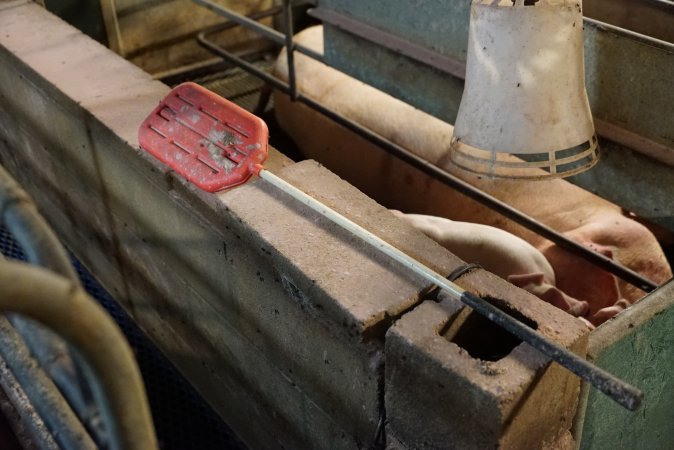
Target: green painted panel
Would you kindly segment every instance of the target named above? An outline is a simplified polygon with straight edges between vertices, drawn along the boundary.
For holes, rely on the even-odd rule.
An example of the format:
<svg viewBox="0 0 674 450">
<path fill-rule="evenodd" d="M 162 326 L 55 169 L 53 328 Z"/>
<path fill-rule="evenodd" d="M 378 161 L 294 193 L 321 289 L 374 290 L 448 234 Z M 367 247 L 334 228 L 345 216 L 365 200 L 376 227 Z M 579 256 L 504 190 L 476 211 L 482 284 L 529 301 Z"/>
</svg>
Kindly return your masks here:
<svg viewBox="0 0 674 450">
<path fill-rule="evenodd" d="M 589 393 L 580 449 L 674 449 L 674 307 L 672 283 L 667 287 L 662 288 L 658 295 L 668 305 L 663 309 L 659 308 L 651 313 L 647 311 L 647 317 L 632 321 L 627 321 L 624 329 L 635 330 L 619 338 L 600 352 L 594 360 L 599 366 L 642 389 L 645 395 L 642 405 L 636 412 L 629 412 L 593 389 Z M 648 297 L 642 301 L 661 301 Z"/>
</svg>

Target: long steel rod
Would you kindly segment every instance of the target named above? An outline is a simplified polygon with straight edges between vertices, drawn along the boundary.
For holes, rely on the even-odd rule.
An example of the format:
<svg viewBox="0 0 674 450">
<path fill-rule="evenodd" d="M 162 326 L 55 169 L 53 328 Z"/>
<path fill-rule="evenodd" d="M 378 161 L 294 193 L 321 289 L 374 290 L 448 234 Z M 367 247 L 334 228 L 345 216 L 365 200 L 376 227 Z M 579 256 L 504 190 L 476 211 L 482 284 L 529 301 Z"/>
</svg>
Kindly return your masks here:
<svg viewBox="0 0 674 450">
<path fill-rule="evenodd" d="M 460 179 L 406 149 L 315 101 L 297 92 L 297 101 L 301 102 L 343 126 L 437 180 L 451 187 L 474 200 L 486 205 L 498 213 L 553 242 L 562 248 L 594 264 L 646 292 L 651 292 L 657 288 L 658 284 L 603 255 L 570 239 L 531 217 Z M 201 33 L 197 37 L 199 44 L 283 92 L 289 95 L 290 91 L 288 84 L 227 51 L 210 41 Z"/>
<path fill-rule="evenodd" d="M 258 175 L 263 179 L 350 233 L 360 238 L 368 244 L 402 264 L 406 267 L 449 293 L 451 297 L 461 302 L 508 331 L 589 383 L 629 410 L 636 410 L 644 396 L 639 390 L 576 355 L 474 294 L 467 291 L 375 235 L 335 211 L 267 170 L 261 170 Z"/>
<path fill-rule="evenodd" d="M 297 98 L 297 89 L 294 60 L 294 54 L 295 46 L 293 40 L 293 36 L 294 32 L 293 27 L 293 21 L 290 0 L 283 0 L 283 12 L 285 28 L 285 47 L 290 50 L 286 52 L 287 64 L 289 69 L 288 76 L 288 80 L 290 91 L 290 97 L 294 102 Z"/>
</svg>

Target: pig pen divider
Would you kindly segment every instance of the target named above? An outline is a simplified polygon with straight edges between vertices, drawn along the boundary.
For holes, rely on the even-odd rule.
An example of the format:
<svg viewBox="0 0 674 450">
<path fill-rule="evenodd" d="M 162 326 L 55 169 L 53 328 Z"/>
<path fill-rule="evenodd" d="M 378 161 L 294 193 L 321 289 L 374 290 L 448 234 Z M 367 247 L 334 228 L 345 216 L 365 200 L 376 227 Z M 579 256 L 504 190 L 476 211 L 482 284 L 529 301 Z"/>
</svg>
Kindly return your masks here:
<svg viewBox="0 0 674 450">
<path fill-rule="evenodd" d="M 454 299 L 463 303 L 591 384 L 621 405 L 632 411 L 638 408 L 643 396 L 639 390 L 574 354 L 480 297 L 467 291 L 398 249 L 262 167 L 268 152 L 268 131 L 264 120 L 194 83 L 183 83 L 171 91 L 142 123 L 138 134 L 141 147 L 201 189 L 213 192 L 244 183 L 254 175 L 259 177 L 360 239 L 375 249 L 388 256 L 445 291 Z"/>
<path fill-rule="evenodd" d="M 578 243 L 507 204 L 469 184 L 408 150 L 297 91 L 295 83 L 290 84 L 262 70 L 208 39 L 207 35 L 214 30 L 207 30 L 199 33 L 196 38 L 200 45 L 238 67 L 327 117 L 387 152 L 395 156 L 434 179 L 439 181 L 535 233 L 551 241 L 563 249 L 578 256 L 634 286 L 646 292 L 653 292 L 659 285 L 651 280 L 584 245 Z M 280 46 L 286 44 L 287 52 L 299 51 L 307 56 L 322 62 L 322 55 L 294 43 L 292 39 L 292 31 L 284 38 L 282 34 L 256 22 L 225 7 L 213 3 L 208 0 L 193 0 L 191 1 L 231 20 L 222 26 L 228 26 L 232 22 L 261 34 Z M 289 65 L 289 79 L 296 80 L 294 65 Z M 290 14 L 290 7 L 284 3 L 285 14 Z M 437 59 L 444 59 L 439 54 Z"/>
</svg>

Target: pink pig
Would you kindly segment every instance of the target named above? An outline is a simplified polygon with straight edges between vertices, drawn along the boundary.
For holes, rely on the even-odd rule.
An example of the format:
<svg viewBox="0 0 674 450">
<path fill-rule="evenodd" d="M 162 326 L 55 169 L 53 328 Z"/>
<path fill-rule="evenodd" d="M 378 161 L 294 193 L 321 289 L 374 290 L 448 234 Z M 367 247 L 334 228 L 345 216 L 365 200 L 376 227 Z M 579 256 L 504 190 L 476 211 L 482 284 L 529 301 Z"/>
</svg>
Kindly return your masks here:
<svg viewBox="0 0 674 450">
<path fill-rule="evenodd" d="M 611 258 L 657 283 L 662 283 L 672 277 L 672 271 L 654 235 L 643 225 L 624 215 L 620 207 L 564 180 L 530 181 L 491 179 L 464 172 L 449 164 L 447 152 L 453 132 L 452 126 L 393 97 L 301 54 L 295 54 L 298 88 L 301 93 L 322 103 L 333 110 L 366 127 L 578 242 Z M 426 177 L 410 166 L 313 110 L 277 92 L 274 99 L 277 120 L 307 157 L 314 158 L 381 203 L 390 207 L 495 227 L 518 236 L 542 253 L 554 270 L 554 284 L 543 271 L 542 280 L 531 274 L 503 274 L 518 285 L 539 291 L 538 295 L 573 312 L 577 302 L 588 302 L 588 317 L 597 324 L 611 311 L 617 311 L 642 297 L 643 292 L 554 244 L 441 183 Z M 323 44 L 322 27 L 312 27 L 296 35 L 296 42 L 321 52 Z M 281 77 L 287 77 L 286 59 L 282 56 L 278 59 L 275 71 Z M 565 297 L 544 287 L 553 284 Z"/>
<path fill-rule="evenodd" d="M 404 214 L 395 210 L 390 210 L 396 215 L 464 261 L 479 264 L 485 269 L 528 291 L 549 303 L 575 316 L 584 317 L 589 311 L 589 304 L 569 296 L 555 287 L 555 274 L 552 267 L 540 251 L 522 239 L 497 228 L 479 224 L 460 222 L 433 216 L 413 214 Z M 603 312 L 604 317 L 610 312 Z"/>
</svg>

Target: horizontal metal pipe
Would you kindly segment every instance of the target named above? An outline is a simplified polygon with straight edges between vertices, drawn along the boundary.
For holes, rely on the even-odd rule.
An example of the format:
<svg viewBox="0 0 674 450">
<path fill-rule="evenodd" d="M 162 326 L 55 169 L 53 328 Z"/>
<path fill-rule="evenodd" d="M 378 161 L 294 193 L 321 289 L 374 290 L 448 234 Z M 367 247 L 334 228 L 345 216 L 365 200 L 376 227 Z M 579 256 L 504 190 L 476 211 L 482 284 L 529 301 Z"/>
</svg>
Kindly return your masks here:
<svg viewBox="0 0 674 450">
<path fill-rule="evenodd" d="M 219 5 L 207 0 L 192 0 L 193 2 L 202 6 L 246 28 L 252 30 L 280 46 L 286 45 L 286 38 L 285 34 L 260 24 L 253 19 L 237 13 L 228 8 Z M 294 43 L 294 49 L 316 60 L 323 61 L 323 55 L 309 48 Z"/>
<path fill-rule="evenodd" d="M 64 338 L 77 349 L 94 372 L 102 388 L 102 398 L 97 398 L 111 436 L 111 448 L 118 450 L 152 450 L 158 448 L 144 386 L 132 352 L 121 331 L 107 313 L 75 283 L 41 268 L 18 262 L 0 261 L 0 310 L 23 314 L 47 326 Z"/>
<path fill-rule="evenodd" d="M 507 204 L 480 190 L 402 147 L 302 94 L 297 92 L 297 101 L 301 102 L 369 141 L 435 179 L 449 186 L 530 230 L 553 242 L 562 248 L 588 261 L 649 293 L 658 287 L 656 283 L 621 265 L 601 254 L 572 240 Z M 200 44 L 211 51 L 261 79 L 282 92 L 290 95 L 290 88 L 288 84 L 223 49 L 200 34 L 197 39 Z"/>
</svg>

